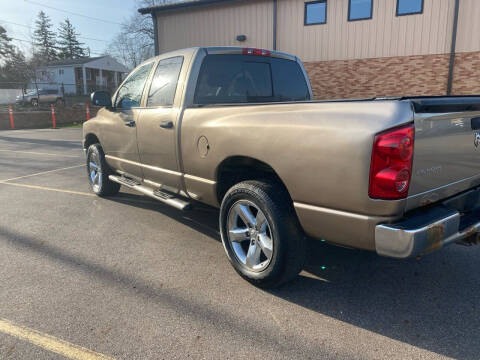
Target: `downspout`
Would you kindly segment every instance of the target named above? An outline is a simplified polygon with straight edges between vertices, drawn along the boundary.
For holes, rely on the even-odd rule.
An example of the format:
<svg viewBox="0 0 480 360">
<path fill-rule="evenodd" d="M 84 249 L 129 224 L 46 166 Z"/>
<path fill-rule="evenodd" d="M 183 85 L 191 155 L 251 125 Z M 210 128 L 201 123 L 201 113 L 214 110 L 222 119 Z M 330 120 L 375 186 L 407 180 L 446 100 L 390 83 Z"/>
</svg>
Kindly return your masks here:
<svg viewBox="0 0 480 360">
<path fill-rule="evenodd" d="M 273 0 L 273 50 L 277 50 L 277 0 Z"/>
<path fill-rule="evenodd" d="M 453 25 L 450 56 L 449 65 L 448 79 L 447 86 L 447 95 L 450 96 L 451 94 L 453 84 L 454 66 L 455 62 L 456 44 L 457 34 L 458 22 L 459 8 L 459 4 L 460 0 L 455 0 L 454 18 Z"/>
<path fill-rule="evenodd" d="M 158 33 L 158 22 L 157 17 L 155 11 L 152 11 L 151 15 L 152 17 L 153 26 L 154 36 L 154 52 L 155 56 L 159 55 Z"/>
</svg>

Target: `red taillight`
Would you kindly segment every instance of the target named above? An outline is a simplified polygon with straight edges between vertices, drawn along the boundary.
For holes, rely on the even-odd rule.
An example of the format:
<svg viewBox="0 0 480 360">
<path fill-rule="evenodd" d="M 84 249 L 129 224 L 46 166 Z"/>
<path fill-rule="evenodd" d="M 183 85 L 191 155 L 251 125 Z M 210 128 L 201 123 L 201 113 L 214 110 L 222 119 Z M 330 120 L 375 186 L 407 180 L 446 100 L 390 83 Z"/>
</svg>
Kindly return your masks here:
<svg viewBox="0 0 480 360">
<path fill-rule="evenodd" d="M 271 56 L 271 52 L 267 50 L 262 49 L 250 48 L 243 48 L 242 50 L 242 54 L 245 55 L 268 56 L 266 57 Z"/>
<path fill-rule="evenodd" d="M 407 196 L 410 183 L 414 142 L 414 124 L 388 131 L 379 134 L 375 137 L 372 152 L 370 173 L 369 194 L 370 198 L 383 199 L 401 199 Z"/>
</svg>

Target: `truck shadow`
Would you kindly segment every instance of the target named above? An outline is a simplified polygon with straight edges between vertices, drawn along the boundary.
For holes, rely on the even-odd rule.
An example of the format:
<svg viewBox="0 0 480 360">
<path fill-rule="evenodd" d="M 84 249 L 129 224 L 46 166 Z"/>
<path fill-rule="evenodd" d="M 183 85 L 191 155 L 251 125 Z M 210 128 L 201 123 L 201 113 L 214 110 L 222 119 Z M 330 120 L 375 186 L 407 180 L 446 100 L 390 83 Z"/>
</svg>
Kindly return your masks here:
<svg viewBox="0 0 480 360">
<path fill-rule="evenodd" d="M 312 241 L 309 261 L 307 267 L 297 280 L 279 289 L 269 291 L 274 295 L 319 313 L 402 342 L 437 353 L 455 358 L 468 359 L 478 359 L 480 351 L 477 332 L 480 327 L 480 274 L 478 267 L 479 248 L 466 248 L 455 245 L 421 259 L 398 260 L 379 257 L 375 253 L 351 250 L 332 246 L 318 241 Z"/>
<path fill-rule="evenodd" d="M 461 359 L 477 359 L 480 353 L 477 331 L 480 327 L 480 273 L 477 260 L 480 253 L 480 247 L 468 248 L 454 245 L 420 259 L 398 260 L 380 257 L 371 252 L 340 248 L 321 241 L 311 240 L 308 262 L 305 269 L 296 280 L 278 289 L 266 290 L 271 294 L 316 312 L 405 343 L 440 354 Z M 111 200 L 157 211 L 215 240 L 220 241 L 218 230 L 218 210 L 199 204 L 192 211 L 182 212 L 155 202 L 137 203 L 138 195 L 123 193 Z"/>
</svg>

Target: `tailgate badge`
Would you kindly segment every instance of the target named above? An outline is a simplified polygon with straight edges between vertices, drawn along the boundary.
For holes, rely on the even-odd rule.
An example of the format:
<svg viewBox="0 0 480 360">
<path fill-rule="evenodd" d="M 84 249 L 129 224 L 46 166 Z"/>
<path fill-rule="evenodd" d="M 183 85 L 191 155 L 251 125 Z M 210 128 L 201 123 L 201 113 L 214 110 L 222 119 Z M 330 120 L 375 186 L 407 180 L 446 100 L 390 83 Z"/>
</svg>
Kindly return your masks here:
<svg viewBox="0 0 480 360">
<path fill-rule="evenodd" d="M 479 132 L 475 132 L 474 135 L 474 144 L 476 148 L 480 145 L 480 134 Z"/>
</svg>

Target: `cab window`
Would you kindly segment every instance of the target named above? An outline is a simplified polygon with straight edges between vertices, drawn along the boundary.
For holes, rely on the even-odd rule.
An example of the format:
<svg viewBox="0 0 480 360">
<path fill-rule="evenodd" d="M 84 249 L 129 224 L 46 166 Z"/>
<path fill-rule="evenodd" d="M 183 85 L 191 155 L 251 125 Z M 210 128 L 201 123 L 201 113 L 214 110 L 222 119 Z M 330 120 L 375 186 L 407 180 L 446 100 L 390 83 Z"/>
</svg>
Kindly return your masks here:
<svg viewBox="0 0 480 360">
<path fill-rule="evenodd" d="M 153 65 L 153 61 L 149 63 L 144 65 L 135 70 L 127 79 L 123 85 L 118 90 L 114 106 L 120 109 L 130 109 L 134 107 L 139 107 L 141 102 L 142 95 L 147 78 Z"/>
<path fill-rule="evenodd" d="M 297 62 L 285 59 L 259 56 L 228 55 L 207 55 L 201 67 L 194 98 L 195 104 L 203 105 L 210 104 L 274 102 L 310 100 L 310 94 L 304 74 Z"/>
<path fill-rule="evenodd" d="M 147 106 L 153 107 L 154 106 L 172 106 L 174 99 L 178 82 L 179 75 L 182 67 L 183 60 L 183 56 L 177 56 L 159 61 L 158 65 L 155 72 L 150 89 L 147 102 Z"/>
</svg>

